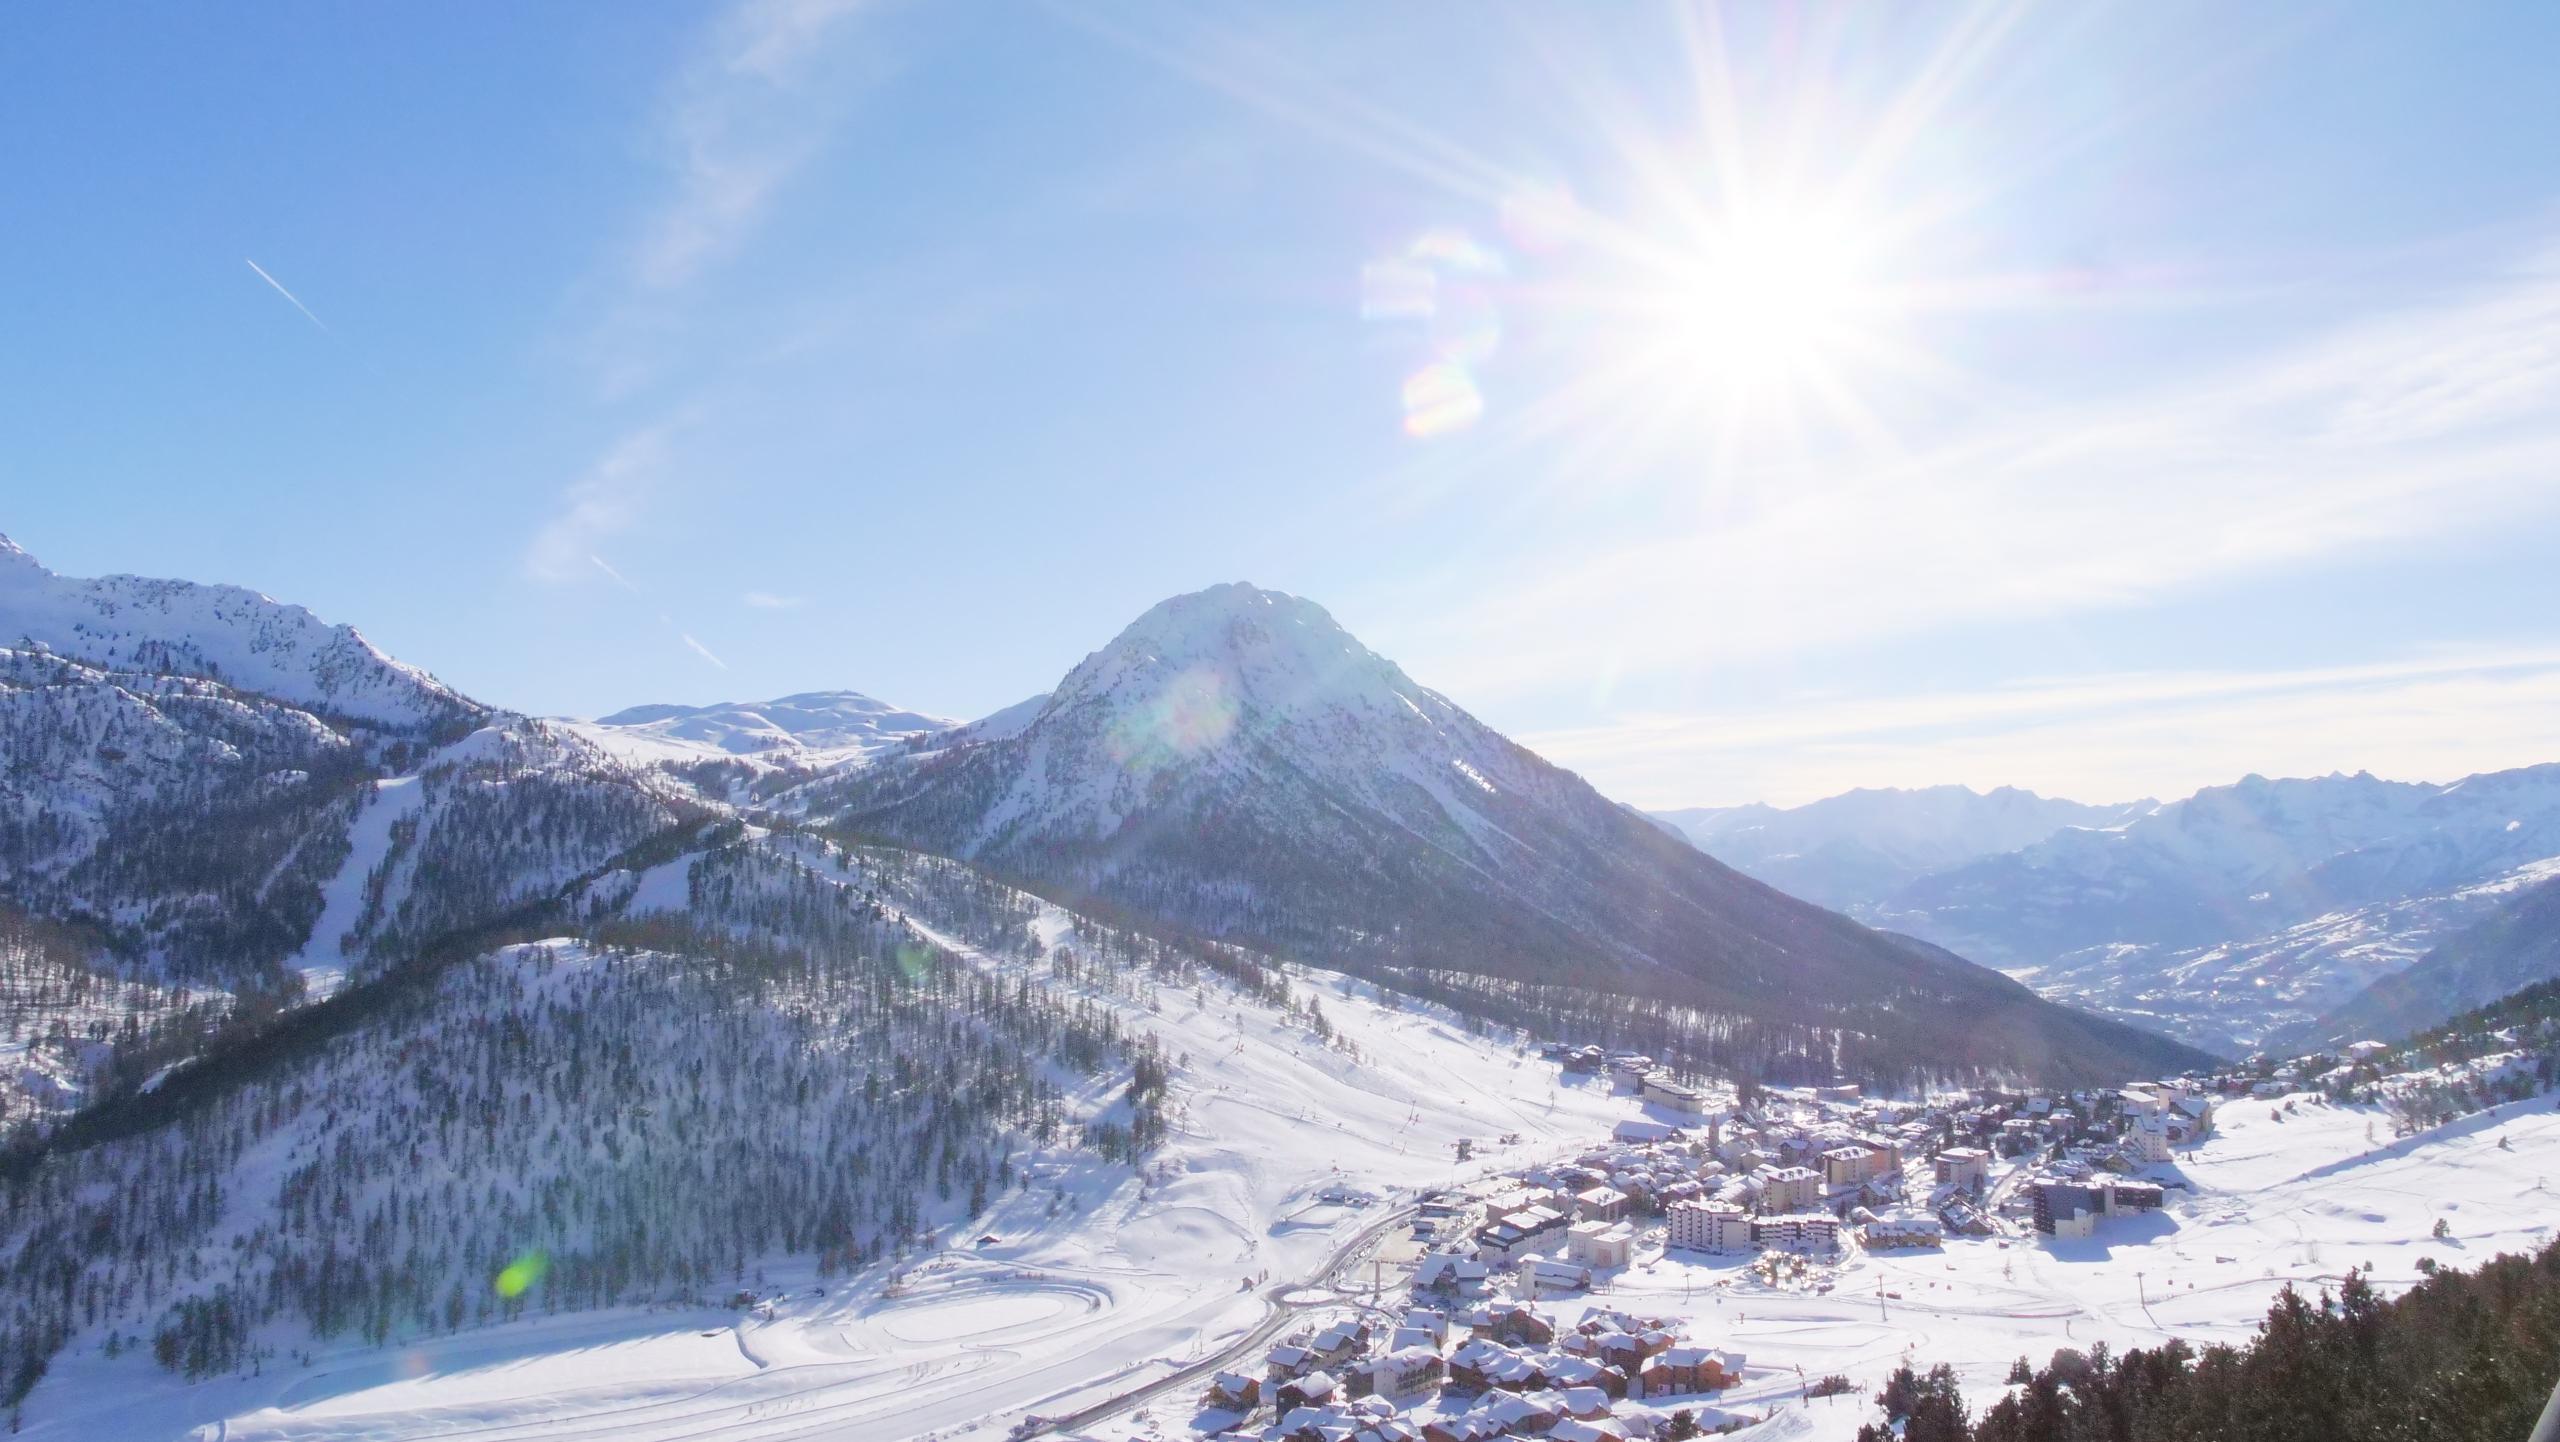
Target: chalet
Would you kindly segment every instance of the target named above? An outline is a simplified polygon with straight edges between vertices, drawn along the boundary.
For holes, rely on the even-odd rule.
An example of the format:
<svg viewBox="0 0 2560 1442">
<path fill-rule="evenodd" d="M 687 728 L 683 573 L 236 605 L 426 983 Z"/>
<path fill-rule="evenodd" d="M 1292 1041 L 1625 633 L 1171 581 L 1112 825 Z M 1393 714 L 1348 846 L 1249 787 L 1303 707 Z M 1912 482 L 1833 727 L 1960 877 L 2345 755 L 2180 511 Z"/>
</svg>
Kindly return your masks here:
<svg viewBox="0 0 2560 1442">
<path fill-rule="evenodd" d="M 1520 1270 L 1522 1282 L 1533 1296 L 1548 1296 L 1558 1292 L 1587 1290 L 1591 1283 L 1591 1268 L 1570 1263 L 1531 1257 L 1523 1260 Z"/>
<path fill-rule="evenodd" d="M 1940 1220 L 1933 1216 L 1895 1214 L 1876 1217 L 1864 1223 L 1861 1229 L 1862 1240 L 1871 1248 L 1935 1247 L 1944 1244 L 1944 1227 Z"/>
<path fill-rule="evenodd" d="M 1479 1294 L 1490 1284 L 1491 1265 L 1479 1258 L 1445 1251 L 1426 1254 L 1417 1268 L 1414 1285 L 1418 1291 L 1446 1296 Z"/>
<path fill-rule="evenodd" d="M 1550 1387 L 1581 1391 L 1596 1391 L 1606 1397 L 1623 1398 L 1628 1391 L 1628 1374 L 1594 1357 L 1567 1354 L 1548 1357 L 1542 1364 Z"/>
<path fill-rule="evenodd" d="M 1561 1386 L 1557 1390 L 1559 1408 L 1568 1418 L 1590 1420 L 1611 1415 L 1613 1402 L 1623 1398 L 1623 1390 L 1614 1394 L 1596 1386 Z"/>
<path fill-rule="evenodd" d="M 1641 1375 L 1644 1396 L 1648 1398 L 1719 1391 L 1739 1381 L 1744 1367 L 1743 1354 L 1695 1346 L 1670 1347 L 1646 1363 Z"/>
<path fill-rule="evenodd" d="M 1334 1323 L 1319 1331 L 1306 1346 L 1316 1366 L 1322 1368 L 1335 1368 L 1365 1353 L 1371 1337 L 1371 1328 L 1365 1320 L 1347 1320 Z"/>
<path fill-rule="evenodd" d="M 1436 1387 L 1445 1376 L 1445 1362 L 1437 1351 L 1427 1346 L 1395 1350 L 1363 1364 L 1352 1373 L 1352 1384 L 1356 1394 L 1400 1398 L 1413 1396 Z"/>
<path fill-rule="evenodd" d="M 1324 1371 L 1316 1371 L 1281 1383 L 1276 1393 L 1275 1406 L 1283 1414 L 1302 1408 L 1321 1407 L 1331 1402 L 1339 1390 L 1336 1380 Z"/>
<path fill-rule="evenodd" d="M 1629 1435 L 1623 1424 L 1615 1418 L 1604 1417 L 1593 1420 L 1567 1418 L 1555 1424 L 1546 1434 L 1550 1442 L 1625 1442 Z"/>
<path fill-rule="evenodd" d="M 1424 1442 L 1486 1442 L 1493 1438 L 1538 1436 L 1548 1434 L 1562 1417 L 1557 1399 L 1496 1392 L 1463 1413 L 1444 1417 L 1424 1424 Z"/>
<path fill-rule="evenodd" d="M 1390 1348 L 1399 1349 L 1416 1344 L 1428 1345 L 1436 1349 L 1446 1344 L 1449 1329 L 1447 1316 L 1439 1311 L 1425 1307 L 1408 1310 L 1395 1330 L 1390 1342 Z"/>
<path fill-rule="evenodd" d="M 1461 1343 L 1445 1360 L 1448 1385 L 1461 1392 L 1480 1393 L 1496 1389 L 1513 1392 L 1528 1392 L 1546 1385 L 1546 1374 L 1540 1363 L 1512 1348 L 1492 1339 L 1477 1337 Z"/>
<path fill-rule="evenodd" d="M 1528 1306 L 1516 1304 L 1492 1309 L 1488 1330 L 1478 1332 L 1517 1345 L 1547 1345 L 1554 1341 L 1556 1334 L 1555 1324 L 1549 1316 Z"/>
<path fill-rule="evenodd" d="M 1211 1406 L 1241 1413 L 1249 1413 L 1261 1404 L 1262 1380 L 1246 1374 L 1231 1372 L 1220 1372 L 1213 1377 L 1207 1393 L 1207 1403 Z"/>
<path fill-rule="evenodd" d="M 1318 1364 L 1312 1352 L 1301 1343 L 1285 1342 L 1274 1346 L 1267 1352 L 1265 1373 L 1267 1380 L 1277 1383 L 1289 1380 L 1315 1370 Z"/>
</svg>

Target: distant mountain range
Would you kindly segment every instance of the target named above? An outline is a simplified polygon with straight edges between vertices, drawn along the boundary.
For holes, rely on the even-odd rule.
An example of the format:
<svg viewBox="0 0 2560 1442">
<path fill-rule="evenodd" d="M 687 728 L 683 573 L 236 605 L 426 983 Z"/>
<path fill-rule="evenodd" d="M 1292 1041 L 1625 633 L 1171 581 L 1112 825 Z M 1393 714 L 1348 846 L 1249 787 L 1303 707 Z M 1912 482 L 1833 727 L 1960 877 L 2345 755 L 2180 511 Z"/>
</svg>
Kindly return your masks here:
<svg viewBox="0 0 2560 1442">
<path fill-rule="evenodd" d="M 2366 774 L 2282 780 L 2253 776 L 2176 801 L 2090 808 L 2016 792 L 1857 792 L 1785 811 L 1751 808 L 1664 815 L 1707 850 L 1776 885 L 1796 885 L 1872 924 L 1922 937 L 2028 980 L 2049 996 L 2153 1026 L 2219 1051 L 2248 1050 L 2270 1040 L 2309 1041 L 2334 1030 L 2322 1017 L 2494 912 L 2518 891 L 2560 870 L 2560 763 L 2465 778 L 2445 785 L 2385 781 Z M 2425 1022 L 2496 995 L 2463 988 L 2424 1018 L 2404 1002 L 2434 972 L 2419 970 L 2380 1013 Z"/>
<path fill-rule="evenodd" d="M 839 690 L 801 693 L 763 702 L 725 702 L 702 706 L 638 705 L 601 718 L 594 724 L 671 740 L 706 745 L 731 754 L 808 751 L 869 752 L 958 725 L 953 720 L 900 709 L 856 692 Z"/>
<path fill-rule="evenodd" d="M 1858 789 L 1789 809 L 1760 804 L 1654 812 L 1698 846 L 1744 872 L 1818 904 L 1845 909 L 1868 904 L 1922 878 L 1983 858 L 2024 848 L 2067 828 L 2101 828 L 2120 824 L 2157 806 L 2150 800 L 2114 805 L 2090 805 L 2006 787 L 1982 794 L 1964 786 L 1948 785 L 1914 790 Z"/>
</svg>

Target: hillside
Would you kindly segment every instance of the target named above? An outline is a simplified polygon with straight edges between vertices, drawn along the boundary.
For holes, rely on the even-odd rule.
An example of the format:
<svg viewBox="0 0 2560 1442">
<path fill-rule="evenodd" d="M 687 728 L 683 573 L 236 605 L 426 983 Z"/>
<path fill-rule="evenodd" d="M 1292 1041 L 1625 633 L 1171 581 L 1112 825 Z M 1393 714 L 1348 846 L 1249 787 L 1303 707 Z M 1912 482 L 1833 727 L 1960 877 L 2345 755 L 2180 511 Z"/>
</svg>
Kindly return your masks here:
<svg viewBox="0 0 2560 1442">
<path fill-rule="evenodd" d="M 1588 1136 L 1633 1111 L 1625 1099 L 1557 1089 L 1554 1075 L 1434 1014 L 1244 955 L 1173 949 L 1004 889 L 949 861 L 751 831 L 591 878 L 555 913 L 593 916 L 588 933 L 467 951 L 424 971 L 351 986 L 274 1044 L 223 1055 L 77 1130 L 40 1157 L 0 1235 L 25 1264 L 0 1284 L 15 1368 L 51 1357 L 25 1407 L 29 1436 L 357 1436 L 477 1423 L 634 1436 L 751 1435 L 820 1423 L 864 1435 L 907 1435 L 1108 1381 L 1133 1364 L 1255 1323 L 1267 1308 L 1250 1279 L 1305 1268 L 1378 1220 L 1319 1196 L 1340 1168 L 1405 1187 L 1448 1178 L 1456 1138 Z M 514 1295 L 486 1283 L 513 1268 L 539 1283 Z M 83 1247 L 99 1227 L 119 1237 L 111 1253 Z"/>
<path fill-rule="evenodd" d="M 1875 1034 L 1910 1067 L 2004 1066 L 2046 1076 L 2113 1078 L 2195 1064 L 2197 1053 L 2037 1001 L 2027 990 L 1945 953 L 1891 938 L 1739 874 L 1603 798 L 1583 781 L 1509 741 L 1354 640 L 1315 604 L 1234 584 L 1161 603 L 1075 668 L 1019 730 L 891 756 L 789 794 L 785 804 L 814 820 L 968 859 L 1081 904 L 1128 911 L 1332 966 L 1372 973 L 1441 971 L 1634 995 L 1744 1021 Z"/>
<path fill-rule="evenodd" d="M 2304 1045 L 2335 1044 L 2367 1036 L 2397 1036 L 2435 1024 L 2463 1009 L 2488 1003 L 2504 995 L 2560 975 L 2560 875 L 2515 891 L 2493 912 L 2442 942 L 2406 969 L 2381 978 L 2339 1006 L 2281 1040 Z"/>
</svg>

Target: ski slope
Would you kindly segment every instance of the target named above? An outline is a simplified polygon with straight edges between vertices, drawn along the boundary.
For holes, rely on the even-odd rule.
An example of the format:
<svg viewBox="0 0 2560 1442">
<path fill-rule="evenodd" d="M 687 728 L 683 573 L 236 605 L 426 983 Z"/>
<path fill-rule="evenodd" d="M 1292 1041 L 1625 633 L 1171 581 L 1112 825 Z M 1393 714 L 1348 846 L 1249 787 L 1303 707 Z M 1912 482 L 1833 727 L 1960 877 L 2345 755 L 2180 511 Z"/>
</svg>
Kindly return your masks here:
<svg viewBox="0 0 2560 1442">
<path fill-rule="evenodd" d="M 395 826 L 419 815 L 426 791 L 414 773 L 375 780 L 349 832 L 349 853 L 337 872 L 322 889 L 322 913 L 302 949 L 285 964 L 304 979 L 307 1000 L 320 1001 L 341 989 L 360 958 L 346 954 L 343 943 L 364 918 L 368 879 L 390 854 Z"/>
</svg>

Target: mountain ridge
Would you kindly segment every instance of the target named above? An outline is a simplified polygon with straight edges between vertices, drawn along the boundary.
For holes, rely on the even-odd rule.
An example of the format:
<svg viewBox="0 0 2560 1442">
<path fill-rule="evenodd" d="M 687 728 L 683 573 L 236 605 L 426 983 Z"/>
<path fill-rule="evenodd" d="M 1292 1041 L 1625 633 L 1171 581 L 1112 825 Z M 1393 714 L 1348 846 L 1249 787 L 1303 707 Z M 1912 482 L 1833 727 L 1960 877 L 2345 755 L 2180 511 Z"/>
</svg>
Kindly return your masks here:
<svg viewBox="0 0 2560 1442">
<path fill-rule="evenodd" d="M 1010 735 L 899 754 L 800 790 L 790 801 L 811 819 L 965 858 L 1005 875 L 1347 969 L 1445 966 L 1520 982 L 1593 985 L 1807 1025 L 1855 1016 L 1894 1027 L 1955 1002 L 2009 1011 L 2028 1053 L 2065 1031 L 2099 1065 L 2128 1059 L 2126 1036 L 2100 1036 L 1977 966 L 1890 938 L 1726 868 L 1498 733 L 1356 641 L 1314 602 L 1236 583 L 1160 602 L 1072 669 L 1033 719 Z M 1947 1019 L 1932 1031 L 1959 1066 L 2000 1045 Z M 2173 1047 L 2154 1051 L 2135 1071 L 2196 1055 Z"/>
</svg>

